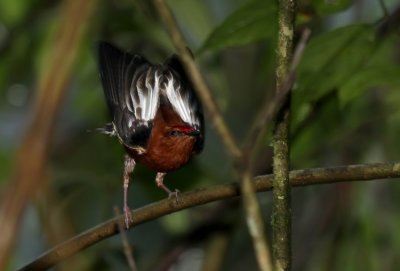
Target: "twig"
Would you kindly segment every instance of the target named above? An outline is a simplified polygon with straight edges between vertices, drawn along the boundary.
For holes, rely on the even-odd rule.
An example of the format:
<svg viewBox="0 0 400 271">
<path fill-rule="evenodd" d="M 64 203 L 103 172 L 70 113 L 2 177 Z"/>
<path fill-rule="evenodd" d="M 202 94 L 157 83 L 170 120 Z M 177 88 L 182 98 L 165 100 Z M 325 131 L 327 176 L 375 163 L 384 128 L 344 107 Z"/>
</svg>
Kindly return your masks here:
<svg viewBox="0 0 400 271">
<path fill-rule="evenodd" d="M 243 176 L 248 176 L 243 178 L 242 191 L 244 191 L 243 198 L 249 206 L 245 207 L 248 212 L 248 223 L 252 222 L 252 228 L 251 235 L 253 238 L 253 243 L 258 244 L 255 248 L 259 262 L 260 269 L 265 270 L 271 270 L 269 251 L 264 232 L 264 224 L 262 220 L 261 212 L 257 202 L 257 199 L 254 195 L 254 185 L 251 181 L 250 177 L 252 174 L 255 161 L 259 147 L 271 122 L 275 119 L 287 100 L 291 89 L 295 81 L 295 72 L 304 50 L 306 42 L 307 42 L 311 33 L 310 29 L 305 29 L 302 33 L 301 39 L 296 48 L 290 67 L 289 73 L 285 82 L 280 85 L 282 89 L 279 90 L 272 102 L 268 101 L 261 111 L 255 122 L 250 130 L 248 138 L 244 148 L 243 163 L 245 167 Z M 252 213 L 252 217 L 250 217 L 250 212 Z"/>
<path fill-rule="evenodd" d="M 155 6 L 163 20 L 166 26 L 174 44 L 191 79 L 200 97 L 207 108 L 210 114 L 214 124 L 228 151 L 232 157 L 236 160 L 241 157 L 241 152 L 228 129 L 217 106 L 212 98 L 203 78 L 193 61 L 191 56 L 187 50 L 186 44 L 168 7 L 163 0 L 155 0 Z M 257 257 L 260 267 L 266 271 L 271 270 L 271 266 L 268 248 L 264 231 L 264 227 L 260 209 L 254 191 L 253 184 L 251 180 L 251 173 L 245 171 L 243 174 L 243 180 L 241 183 L 241 188 L 243 192 L 243 197 L 250 234 L 252 236 L 255 247 Z"/>
<path fill-rule="evenodd" d="M 272 243 L 274 263 L 274 267 L 276 271 L 285 271 L 291 269 L 291 203 L 289 177 L 290 166 L 289 165 L 289 148 L 290 144 L 289 139 L 289 133 L 290 99 L 288 99 L 284 105 L 277 118 L 274 134 L 273 149 L 273 171 L 275 176 L 274 183 L 272 209 Z M 294 29 L 294 24 L 296 0 L 278 0 L 278 33 L 277 56 L 276 79 L 276 89 L 278 93 L 283 92 L 285 83 L 288 81 L 291 70 Z"/>
<path fill-rule="evenodd" d="M 258 264 L 260 270 L 265 271 L 272 271 L 272 266 L 270 252 L 265 231 L 265 227 L 260 206 L 257 197 L 255 193 L 255 183 L 253 182 L 252 175 L 251 164 L 247 169 L 245 169 L 242 176 L 241 189 L 243 197 L 245 212 L 246 210 L 246 220 L 250 235 L 252 238 L 253 244 L 255 251 Z"/>
<path fill-rule="evenodd" d="M 222 140 L 228 152 L 234 160 L 241 156 L 241 152 L 235 140 L 226 124 L 224 119 L 220 111 L 211 94 L 211 92 L 206 83 L 202 75 L 193 60 L 192 56 L 188 50 L 186 43 L 175 21 L 167 4 L 162 0 L 154 0 L 154 5 L 163 21 L 183 64 L 186 71 L 194 86 L 194 87 L 202 102 L 205 106 L 208 112 L 213 124 Z"/>
<path fill-rule="evenodd" d="M 296 79 L 296 69 L 300 61 L 304 51 L 307 42 L 312 32 L 307 28 L 303 30 L 303 31 L 299 42 L 296 47 L 290 67 L 289 74 L 285 82 L 282 86 L 282 89 L 276 92 L 273 100 L 268 100 L 262 108 L 251 128 L 246 140 L 245 149 L 249 149 L 251 148 L 254 150 L 258 149 L 258 146 L 265 133 L 271 125 L 272 121 L 276 119 L 278 113 L 283 106 L 288 97 L 291 90 Z"/>
<path fill-rule="evenodd" d="M 341 182 L 396 178 L 400 178 L 400 162 L 392 163 L 381 163 L 343 166 L 337 167 L 296 170 L 290 172 L 290 182 L 291 186 L 302 186 L 320 184 L 325 184 Z M 172 202 L 168 200 L 163 200 L 143 207 L 132 212 L 131 228 L 135 226 L 177 211 L 223 199 L 235 197 L 240 195 L 239 183 L 229 183 L 205 189 L 199 189 L 181 194 L 180 199 L 180 204 L 176 205 Z M 94 244 L 119 232 L 117 221 L 124 218 L 120 216 L 109 220 L 90 229 L 50 250 L 39 257 L 35 260 L 21 268 L 20 270 L 44 270 L 51 267 L 65 259 Z M 255 187 L 257 192 L 271 190 L 274 175 L 263 175 L 255 178 Z"/>
<path fill-rule="evenodd" d="M 309 28 L 305 28 L 302 32 L 300 40 L 296 46 L 295 51 L 293 55 L 290 67 L 290 71 L 289 72 L 290 74 L 289 79 L 291 76 L 295 76 L 295 72 L 299 64 L 304 51 L 306 45 L 311 35 L 311 31 Z M 286 80 L 289 85 L 283 87 L 283 92 L 288 91 L 292 88 L 292 84 L 290 84 L 290 82 L 295 80 Z"/>
<path fill-rule="evenodd" d="M 39 74 L 36 96 L 35 107 L 31 115 L 32 119 L 21 143 L 13 168 L 13 172 L 4 193 L 0 208 L 0 231 L 2 236 L 0 240 L 0 270 L 5 270 L 8 261 L 12 252 L 20 219 L 26 205 L 33 195 L 41 185 L 44 178 L 42 174 L 46 164 L 55 121 L 60 109 L 60 104 L 64 96 L 65 86 L 70 76 L 79 46 L 89 21 L 94 1 L 65 0 L 61 10 L 60 19 L 54 40 L 45 65 Z"/>
<path fill-rule="evenodd" d="M 288 77 L 282 86 L 282 88 L 277 94 L 272 102 L 268 102 L 262 109 L 257 120 L 250 131 L 243 157 L 242 162 L 244 166 L 242 186 L 243 196 L 247 213 L 247 221 L 254 244 L 259 265 L 261 270 L 271 270 L 270 258 L 270 254 L 264 231 L 265 226 L 262 217 L 260 208 L 256 197 L 254 194 L 254 185 L 251 178 L 258 149 L 261 142 L 272 120 L 276 119 L 278 113 L 285 103 L 292 87 L 295 81 L 295 71 L 300 60 L 307 41 L 311 33 L 310 29 L 305 29 L 302 34 L 301 39 L 296 48 L 290 67 L 290 71 Z"/>
<path fill-rule="evenodd" d="M 208 242 L 203 263 L 202 264 L 201 271 L 220 271 L 227 251 L 229 247 L 228 246 L 229 242 L 232 238 L 232 231 L 224 231 L 222 232 L 218 232 L 213 235 Z"/>
<path fill-rule="evenodd" d="M 204 258 L 201 270 L 220 270 L 222 269 L 217 267 L 223 262 L 225 251 L 223 251 L 222 236 L 226 237 L 228 239 L 231 234 L 235 224 L 233 220 L 237 218 L 237 211 L 236 211 L 240 201 L 236 199 L 220 202 L 208 212 L 204 214 L 198 222 L 185 233 L 179 237 L 171 244 L 164 244 L 168 251 L 158 260 L 156 265 L 150 268 L 150 270 L 157 271 L 162 271 L 171 269 L 172 266 L 184 252 L 205 242 L 212 244 L 214 243 L 213 239 L 218 239 L 217 243 L 220 245 L 220 251 L 215 251 L 217 250 L 213 244 L 212 247 L 216 250 L 210 251 L 207 247 Z"/>
<path fill-rule="evenodd" d="M 386 19 L 390 16 L 388 10 L 384 1 L 385 0 L 378 0 L 379 3 L 383 13 L 384 18 Z"/>
<path fill-rule="evenodd" d="M 127 260 L 129 268 L 132 271 L 137 271 L 137 267 L 134 259 L 132 247 L 130 245 L 126 234 L 125 229 L 124 223 L 122 219 L 118 220 L 117 221 L 118 227 L 119 233 L 120 233 L 124 251 L 125 256 Z M 121 215 L 117 206 L 114 206 L 114 212 L 116 217 L 120 217 Z"/>
<path fill-rule="evenodd" d="M 400 6 L 397 6 L 391 13 L 387 15 L 385 14 L 383 18 L 379 20 L 379 24 L 376 31 L 378 39 L 383 37 L 384 36 L 394 32 L 395 34 L 400 35 L 400 31 L 399 27 L 400 23 Z M 382 0 L 382 2 L 380 1 L 381 4 L 384 4 Z"/>
</svg>

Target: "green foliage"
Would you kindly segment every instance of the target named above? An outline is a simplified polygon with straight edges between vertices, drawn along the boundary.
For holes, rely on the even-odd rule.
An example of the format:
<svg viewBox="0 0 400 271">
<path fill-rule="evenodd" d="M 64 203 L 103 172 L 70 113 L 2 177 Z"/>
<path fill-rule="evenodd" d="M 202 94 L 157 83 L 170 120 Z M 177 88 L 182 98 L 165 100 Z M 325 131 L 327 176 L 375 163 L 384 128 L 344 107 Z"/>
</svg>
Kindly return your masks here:
<svg viewBox="0 0 400 271">
<path fill-rule="evenodd" d="M 400 67 L 388 64 L 388 66 L 384 67 L 368 67 L 362 69 L 356 73 L 340 87 L 339 92 L 339 96 L 342 107 L 348 103 L 354 99 L 362 95 L 365 91 L 374 87 L 386 86 L 391 87 L 400 87 Z"/>
<path fill-rule="evenodd" d="M 300 99 L 300 103 L 304 103 L 314 101 L 319 99 L 330 92 L 336 90 L 344 82 L 353 76 L 368 59 L 374 47 L 374 42 L 373 27 L 366 25 L 352 25 L 321 34 L 312 39 L 307 46 L 298 69 L 298 79 L 295 91 L 296 98 Z"/>
<path fill-rule="evenodd" d="M 354 2 L 350 0 L 312 0 L 312 5 L 316 10 L 318 14 L 323 15 L 327 15 L 345 10 L 346 9 Z"/>
<path fill-rule="evenodd" d="M 277 9 L 274 1 L 260 1 L 258 0 L 249 2 L 229 16 L 225 20 L 222 24 L 216 27 L 204 43 L 204 44 L 200 51 L 201 52 L 208 50 L 215 50 L 222 49 L 227 47 L 244 45 L 258 41 L 263 39 L 272 38 L 277 34 Z"/>
<path fill-rule="evenodd" d="M 391 36 L 387 37 L 383 37 L 375 42 L 376 44 L 373 52 L 367 58 L 367 63 L 356 72 L 346 81 L 339 87 L 339 94 L 340 102 L 342 107 L 346 105 L 354 99 L 360 97 L 366 91 L 372 88 L 385 87 L 387 89 L 400 87 L 400 68 L 394 60 L 393 55 L 395 51 L 396 38 Z"/>
<path fill-rule="evenodd" d="M 14 25 L 20 22 L 27 14 L 35 3 L 37 1 L 33 0 L 20 0 L 18 1 L 0 1 L 0 18 L 2 18 L 3 19 L 1 20 L 9 25 Z"/>
<path fill-rule="evenodd" d="M 298 78 L 295 90 L 293 96 L 293 110 L 300 113 L 295 115 L 292 124 L 294 130 L 309 114 L 310 104 L 333 92 L 338 93 L 340 105 L 342 108 L 360 96 L 373 87 L 380 87 L 384 86 L 393 87 L 400 87 L 399 73 L 400 69 L 391 56 L 394 49 L 393 37 L 386 37 L 378 38 L 375 33 L 376 28 L 370 25 L 361 25 L 355 24 L 324 33 L 312 39 L 307 46 L 298 69 Z"/>
</svg>

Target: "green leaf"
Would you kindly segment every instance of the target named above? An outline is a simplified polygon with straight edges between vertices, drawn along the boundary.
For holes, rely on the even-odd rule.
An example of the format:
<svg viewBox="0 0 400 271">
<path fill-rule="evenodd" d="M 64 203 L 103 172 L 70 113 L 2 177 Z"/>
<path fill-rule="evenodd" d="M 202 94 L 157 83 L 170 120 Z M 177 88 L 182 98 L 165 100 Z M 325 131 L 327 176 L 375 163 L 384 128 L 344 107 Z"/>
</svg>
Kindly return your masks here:
<svg viewBox="0 0 400 271">
<path fill-rule="evenodd" d="M 0 1 L 0 18 L 2 18 L 2 21 L 9 25 L 15 25 L 21 21 L 26 15 L 31 7 L 34 1 L 28 0 L 21 0 L 17 1 Z"/>
<path fill-rule="evenodd" d="M 388 66 L 386 67 L 370 67 L 366 68 L 355 74 L 344 84 L 340 87 L 339 92 L 339 96 L 340 106 L 343 107 L 355 98 L 356 98 L 362 94 L 367 90 L 373 87 L 384 86 L 390 87 L 395 85 L 400 86 L 400 67 L 392 66 Z"/>
<path fill-rule="evenodd" d="M 204 43 L 199 53 L 201 53 L 207 50 L 216 50 L 228 47 L 245 45 L 251 43 L 264 39 L 275 37 L 277 33 L 277 10 L 275 2 L 261 1 L 251 1 L 226 18 L 224 22 L 213 31 Z"/>
<path fill-rule="evenodd" d="M 308 102 L 317 100 L 332 91 L 337 89 L 349 78 L 365 64 L 374 48 L 375 44 L 374 33 L 372 27 L 365 25 L 350 25 L 352 26 L 343 27 L 321 35 L 310 41 L 306 48 L 298 69 L 298 79 L 294 97 L 300 105 Z"/>
<path fill-rule="evenodd" d="M 335 141 L 338 135 L 342 130 L 338 127 L 342 126 L 341 116 L 338 110 L 338 102 L 336 97 L 333 97 L 325 102 L 313 119 L 307 126 L 306 128 L 295 131 L 291 128 L 292 132 L 296 133 L 291 144 L 291 160 L 296 167 L 312 167 L 319 166 L 318 163 L 320 162 L 319 157 L 318 150 L 323 150 L 331 146 Z M 292 114 L 293 117 L 298 117 L 296 113 Z M 306 110 L 311 107 L 305 108 L 303 109 Z"/>
<path fill-rule="evenodd" d="M 293 131 L 306 119 L 308 114 L 297 114 L 305 108 L 329 94 L 339 89 L 357 72 L 365 67 L 370 60 L 371 54 L 376 48 L 376 42 L 373 28 L 368 25 L 357 24 L 336 29 L 313 38 L 306 47 L 300 64 L 297 71 L 297 80 L 292 99 L 292 105 L 293 115 L 297 116 L 291 123 Z"/>
<path fill-rule="evenodd" d="M 341 85 L 338 91 L 340 104 L 342 108 L 354 99 L 357 98 L 370 88 L 377 87 L 400 87 L 400 67 L 393 60 L 393 53 L 396 49 L 396 41 L 397 37 L 389 36 L 384 39 L 381 38 L 378 45 L 370 56 L 368 56 L 368 61 L 365 66 L 351 76 L 345 83 Z"/>
<path fill-rule="evenodd" d="M 326 15 L 339 12 L 344 10 L 351 6 L 351 4 L 354 2 L 350 0 L 312 0 L 312 4 L 315 9 L 319 15 Z"/>
</svg>

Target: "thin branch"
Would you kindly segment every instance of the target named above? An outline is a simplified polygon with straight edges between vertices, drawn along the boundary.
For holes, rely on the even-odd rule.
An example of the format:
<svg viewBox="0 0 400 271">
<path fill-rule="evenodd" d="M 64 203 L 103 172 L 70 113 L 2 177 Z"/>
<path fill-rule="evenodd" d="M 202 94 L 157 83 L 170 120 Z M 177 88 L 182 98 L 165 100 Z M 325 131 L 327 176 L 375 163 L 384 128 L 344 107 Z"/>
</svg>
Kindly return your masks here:
<svg viewBox="0 0 400 271">
<path fill-rule="evenodd" d="M 207 247 L 205 251 L 205 255 L 204 260 L 202 264 L 201 271 L 218 271 L 222 270 L 222 265 L 226 254 L 229 247 L 229 243 L 232 238 L 232 231 L 225 231 L 214 233 L 212 237 L 208 241 Z"/>
<path fill-rule="evenodd" d="M 260 205 L 255 193 L 255 185 L 252 179 L 252 172 L 250 166 L 244 170 L 242 179 L 241 184 L 241 189 L 243 197 L 245 212 L 246 210 L 246 220 L 250 235 L 252 238 L 253 244 L 255 251 L 258 264 L 260 270 L 265 271 L 272 271 L 272 265 L 270 252 L 265 231 L 265 226 L 264 222 L 262 218 L 262 214 Z"/>
<path fill-rule="evenodd" d="M 281 88 L 276 94 L 272 101 L 267 101 L 261 110 L 249 133 L 243 157 L 243 164 L 247 166 L 247 170 L 251 172 L 257 155 L 257 151 L 264 137 L 268 127 L 270 126 L 272 121 L 276 119 L 279 113 L 282 109 L 289 95 L 296 78 L 296 69 L 300 61 L 305 48 L 305 46 L 311 34 L 310 30 L 306 28 L 302 33 L 301 38 L 294 52 L 288 75 L 286 81 L 282 84 L 280 84 Z"/>
<path fill-rule="evenodd" d="M 302 32 L 301 37 L 299 42 L 296 46 L 292 59 L 290 66 L 289 74 L 289 78 L 294 77 L 296 76 L 295 72 L 299 64 L 301 59 L 307 43 L 311 35 L 311 31 L 309 28 L 305 28 Z M 288 91 L 292 88 L 292 84 L 289 83 L 295 81 L 294 79 L 290 80 L 287 79 L 282 91 L 284 92 Z"/>
<path fill-rule="evenodd" d="M 378 0 L 380 6 L 382 10 L 384 18 L 387 19 L 390 15 L 385 3 L 384 0 Z"/>
<path fill-rule="evenodd" d="M 192 56 L 188 50 L 187 45 L 167 4 L 162 0 L 154 0 L 154 5 L 163 21 L 174 45 L 180 57 L 186 71 L 194 86 L 194 87 L 202 102 L 205 106 L 208 112 L 213 124 L 222 140 L 228 152 L 235 160 L 241 156 L 241 152 L 220 111 L 211 94 L 211 92 L 198 68 L 195 63 Z"/>
<path fill-rule="evenodd" d="M 386 15 L 381 19 L 377 29 L 377 34 L 378 38 L 380 38 L 391 33 L 395 33 L 400 36 L 400 31 L 399 27 L 400 23 L 400 6 L 397 6 L 387 17 Z"/>
<path fill-rule="evenodd" d="M 273 149 L 273 171 L 275 176 L 274 183 L 272 209 L 272 235 L 274 266 L 275 270 L 282 271 L 291 270 L 291 203 L 289 177 L 290 165 L 289 156 L 290 144 L 289 139 L 290 103 L 290 99 L 288 99 L 277 118 L 274 134 Z M 278 93 L 283 92 L 284 86 L 287 81 L 291 71 L 294 29 L 294 24 L 296 0 L 278 0 L 278 33 L 277 56 L 276 79 L 276 90 Z"/>
<path fill-rule="evenodd" d="M 38 84 L 36 88 L 36 96 L 35 107 L 31 115 L 32 117 L 17 154 L 13 167 L 13 172 L 7 185 L 0 207 L 0 231 L 2 236 L 0 240 L 0 270 L 5 270 L 14 246 L 19 223 L 26 205 L 43 182 L 43 172 L 46 165 L 55 123 L 65 91 L 65 87 L 71 74 L 73 65 L 78 51 L 79 45 L 90 21 L 89 19 L 94 7 L 93 1 L 65 0 L 63 3 L 56 33 L 53 39 L 53 43 L 46 58 L 47 62 L 39 73 Z"/>
<path fill-rule="evenodd" d="M 124 223 L 120 220 L 118 220 L 118 228 L 120 233 L 124 251 L 125 256 L 127 260 L 129 268 L 132 271 L 137 271 L 137 267 L 134 259 L 132 247 L 130 245 L 124 227 L 125 229 Z M 117 206 L 114 206 L 114 212 L 116 217 L 120 216 L 120 214 L 119 210 Z"/>
<path fill-rule="evenodd" d="M 213 243 L 212 239 L 214 239 L 218 236 L 230 236 L 234 227 L 235 221 L 238 216 L 232 214 L 237 214 L 237 210 L 240 201 L 236 199 L 221 201 L 203 215 L 199 221 L 182 235 L 174 239 L 173 244 L 167 242 L 164 245 L 167 251 L 149 270 L 156 271 L 162 271 L 171 269 L 171 266 L 178 261 L 178 259 L 184 252 L 205 242 L 209 243 Z M 218 262 L 222 264 L 224 257 L 222 256 L 223 252 L 213 253 L 206 249 L 204 258 L 202 270 L 221 270 L 216 268 L 217 260 L 215 257 L 219 258 Z M 210 259 L 211 262 L 207 263 Z"/>
<path fill-rule="evenodd" d="M 290 172 L 290 182 L 291 186 L 303 186 L 319 184 L 325 184 L 341 182 L 396 178 L 400 178 L 400 162 L 394 162 L 392 163 L 381 163 L 343 166 L 337 167 L 296 170 Z M 239 183 L 229 183 L 222 185 L 216 186 L 209 188 L 199 189 L 181 194 L 180 199 L 180 204 L 176 206 L 175 201 L 171 201 L 166 199 L 143 207 L 132 211 L 132 220 L 130 224 L 130 228 L 158 218 L 177 211 L 223 199 L 240 196 Z M 109 220 L 90 229 L 50 250 L 19 270 L 44 270 L 49 268 L 84 249 L 102 240 L 118 233 L 118 221 L 123 221 L 125 217 L 121 216 Z M 272 189 L 273 174 L 255 177 L 255 187 L 257 192 L 267 191 Z"/>
<path fill-rule="evenodd" d="M 267 100 L 264 106 L 261 107 L 261 110 L 256 118 L 255 122 L 253 123 L 247 136 L 245 148 L 249 150 L 251 145 L 253 149 L 258 149 L 259 142 L 263 137 L 268 129 L 271 125 L 272 121 L 275 120 L 279 112 L 282 108 L 286 101 L 295 82 L 296 78 L 296 70 L 299 63 L 303 54 L 306 44 L 312 32 L 307 28 L 303 30 L 303 31 L 299 42 L 296 47 L 290 67 L 290 71 L 285 83 L 282 85 L 282 89 L 276 92 L 273 100 Z"/>
<path fill-rule="evenodd" d="M 247 218 L 247 222 L 250 230 L 250 234 L 253 239 L 254 244 L 259 266 L 261 270 L 267 271 L 272 269 L 269 249 L 265 233 L 265 228 L 257 198 L 254 193 L 255 189 L 251 177 L 253 173 L 255 161 L 259 147 L 271 122 L 275 119 L 285 103 L 289 95 L 291 89 L 295 81 L 295 73 L 298 63 L 299 63 L 307 41 L 311 33 L 310 29 L 305 29 L 302 34 L 300 41 L 296 48 L 290 67 L 289 75 L 284 83 L 280 85 L 282 88 L 271 102 L 267 102 L 266 106 L 262 107 L 261 111 L 249 134 L 242 161 L 244 166 L 243 177 L 241 185 Z"/>
</svg>

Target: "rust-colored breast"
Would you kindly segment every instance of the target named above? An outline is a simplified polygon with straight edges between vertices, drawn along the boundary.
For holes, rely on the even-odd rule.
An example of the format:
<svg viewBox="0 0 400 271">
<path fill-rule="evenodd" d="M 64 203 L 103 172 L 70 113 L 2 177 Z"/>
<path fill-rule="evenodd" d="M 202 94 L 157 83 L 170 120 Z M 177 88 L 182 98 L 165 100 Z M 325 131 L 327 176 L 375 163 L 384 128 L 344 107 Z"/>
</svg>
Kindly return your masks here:
<svg viewBox="0 0 400 271">
<path fill-rule="evenodd" d="M 193 154 L 193 148 L 196 141 L 195 137 L 186 136 L 176 137 L 170 135 L 170 128 L 176 126 L 185 125 L 176 113 L 169 107 L 164 105 L 160 107 L 155 117 L 152 130 L 145 153 L 141 154 L 134 150 L 127 149 L 128 153 L 138 162 L 143 164 L 149 168 L 159 172 L 169 172 L 178 169 L 187 163 Z"/>
</svg>

